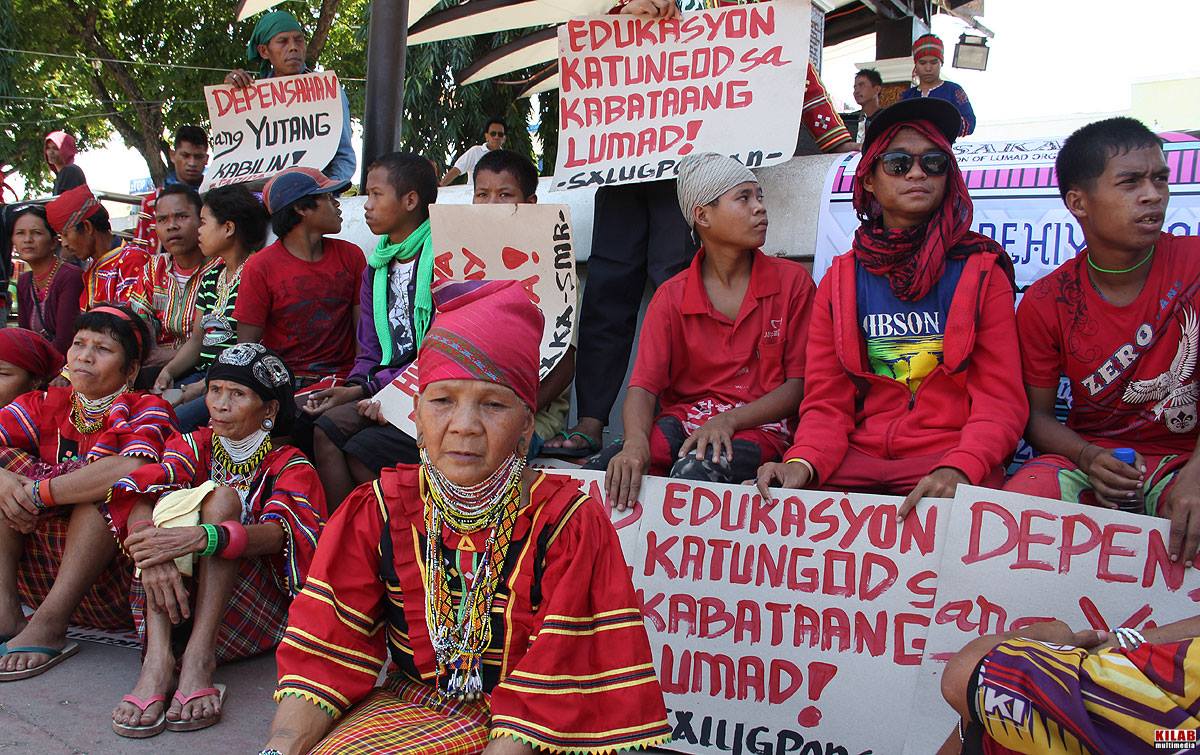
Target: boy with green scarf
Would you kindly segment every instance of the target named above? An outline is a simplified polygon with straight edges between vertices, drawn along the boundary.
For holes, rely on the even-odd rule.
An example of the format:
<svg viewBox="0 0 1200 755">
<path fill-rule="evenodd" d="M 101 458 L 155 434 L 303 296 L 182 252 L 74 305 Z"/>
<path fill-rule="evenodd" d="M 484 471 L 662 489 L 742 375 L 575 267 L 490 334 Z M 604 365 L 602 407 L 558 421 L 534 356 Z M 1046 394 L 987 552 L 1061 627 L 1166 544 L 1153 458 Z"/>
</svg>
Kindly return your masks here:
<svg viewBox="0 0 1200 755">
<path fill-rule="evenodd" d="M 433 315 L 431 290 L 433 267 L 428 206 L 437 200 L 437 177 L 431 164 L 423 157 L 409 153 L 395 152 L 380 157 L 369 167 L 366 185 L 365 221 L 372 232 L 380 235 L 377 245 L 368 258 L 360 290 L 360 315 L 357 327 L 358 355 L 345 385 L 315 393 L 306 411 L 318 415 L 314 437 L 315 461 L 332 511 L 357 484 L 377 478 L 382 468 L 418 461 L 416 441 L 390 424 L 377 424 L 369 399 L 401 373 L 415 358 Z"/>
</svg>

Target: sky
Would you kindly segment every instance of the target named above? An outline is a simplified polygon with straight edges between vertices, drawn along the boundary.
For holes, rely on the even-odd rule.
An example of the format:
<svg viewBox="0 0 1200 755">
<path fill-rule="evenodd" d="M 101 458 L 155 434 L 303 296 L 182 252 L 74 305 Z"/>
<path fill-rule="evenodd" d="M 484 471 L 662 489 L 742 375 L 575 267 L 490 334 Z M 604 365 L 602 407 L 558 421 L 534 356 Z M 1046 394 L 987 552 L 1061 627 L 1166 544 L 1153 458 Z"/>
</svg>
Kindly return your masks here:
<svg viewBox="0 0 1200 755">
<path fill-rule="evenodd" d="M 977 135 L 995 139 L 1021 131 L 1030 136 L 1057 136 L 1061 133 L 1037 133 L 1038 128 L 1060 131 L 1073 129 L 1070 114 L 1093 114 L 1097 117 L 1129 110 L 1131 85 L 1136 81 L 1168 77 L 1200 77 L 1200 57 L 1195 53 L 1200 29 L 1200 0 L 1138 0 L 1128 3 L 1118 0 L 986 0 L 986 14 L 980 20 L 994 32 L 987 72 L 976 72 L 944 67 L 943 76 L 966 87 L 981 125 Z M 141 155 L 124 147 L 115 136 L 107 149 L 82 153 L 76 160 L 97 187 L 127 193 L 131 182 L 149 176 Z M 874 60 L 874 35 L 825 49 L 822 76 L 835 101 L 856 110 L 851 97 L 852 78 L 858 64 Z M 934 30 L 947 42 L 947 58 L 965 25 L 954 18 L 942 14 L 934 17 Z M 1006 129 L 989 125 L 1019 120 L 1035 121 Z M 1051 125 L 1038 124 L 1037 119 L 1058 119 Z M 1200 81 L 1194 96 L 1200 101 Z M 1189 126 L 1200 129 L 1200 121 Z"/>
</svg>

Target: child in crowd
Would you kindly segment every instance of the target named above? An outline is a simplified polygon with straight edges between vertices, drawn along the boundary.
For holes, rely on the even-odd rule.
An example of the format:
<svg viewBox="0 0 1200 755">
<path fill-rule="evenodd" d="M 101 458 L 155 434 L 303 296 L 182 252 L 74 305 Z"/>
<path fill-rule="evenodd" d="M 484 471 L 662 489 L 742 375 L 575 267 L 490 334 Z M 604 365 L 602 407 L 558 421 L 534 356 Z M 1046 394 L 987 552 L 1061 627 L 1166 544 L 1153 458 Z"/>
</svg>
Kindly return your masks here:
<svg viewBox="0 0 1200 755">
<path fill-rule="evenodd" d="M 180 348 L 173 359 L 159 373 L 153 389 L 160 393 L 178 384 L 184 390 L 175 407 L 181 432 L 187 433 L 204 426 L 209 417 L 204 395 L 205 383 L 201 379 L 221 351 L 237 342 L 237 324 L 234 313 L 243 265 L 254 251 L 261 248 L 266 239 L 268 217 L 262 205 L 244 185 L 235 184 L 213 189 L 205 194 L 198 229 L 199 246 L 205 258 L 216 262 L 202 276 L 195 299 L 195 313 L 190 337 Z"/>
<path fill-rule="evenodd" d="M 880 112 L 868 129 L 854 184 L 854 205 L 862 222 L 849 253 L 838 256 L 818 287 L 809 336 L 804 398 L 794 444 L 781 463 L 766 464 L 758 471 L 758 486 L 765 497 L 770 485 L 906 495 L 899 515 L 903 516 L 923 497 L 952 497 L 959 483 L 999 487 L 1029 413 L 1014 366 L 1019 361 L 1011 258 L 994 241 L 971 231 L 972 205 L 951 147 L 961 128 L 961 117 L 953 105 L 933 98 L 903 101 Z"/>
<path fill-rule="evenodd" d="M 760 185 L 751 170 L 729 157 L 706 153 L 686 156 L 679 165 L 678 200 L 685 217 L 699 237 L 702 246 L 689 267 L 666 282 L 653 296 L 645 316 L 638 352 L 623 408 L 625 436 L 590 459 L 587 468 L 605 469 L 608 498 L 619 510 L 635 503 L 644 473 L 731 484 L 750 478 L 761 463 L 778 460 L 792 438 L 789 418 L 794 416 L 803 394 L 806 336 L 815 287 L 806 269 L 798 263 L 764 255 L 760 249 L 766 237 L 767 216 Z"/>
<path fill-rule="evenodd" d="M 1169 169 L 1158 137 L 1137 120 L 1118 117 L 1086 125 L 1066 140 L 1055 163 L 1064 202 L 1083 230 L 1087 248 L 1028 289 L 1018 311 L 1025 386 L 1031 409 L 1027 438 L 1042 454 L 1023 466 L 1006 486 L 1007 490 L 1171 518 L 1171 557 L 1191 561 L 1200 543 L 1200 463 L 1195 456 L 1200 375 L 1195 371 L 1200 344 L 1200 239 L 1161 233 L 1169 198 Z M 1070 379 L 1073 402 L 1065 426 L 1053 414 L 1060 374 Z M 1121 448 L 1134 451 L 1132 462 L 1117 458 Z"/>
<path fill-rule="evenodd" d="M 366 264 L 361 248 L 349 242 L 327 237 L 341 231 L 342 220 L 336 194 L 349 187 L 349 181 L 335 181 L 310 168 L 290 168 L 274 176 L 264 187 L 263 199 L 278 240 L 250 257 L 243 267 L 234 313 L 239 342 L 259 342 L 277 353 L 295 373 L 298 405 L 304 402 L 302 394 L 344 381 L 353 366 L 355 357 L 354 328 L 359 316 L 358 289 Z M 298 423 L 294 430 L 301 435 L 293 440 L 303 449 L 311 451 L 311 423 Z"/>
<path fill-rule="evenodd" d="M 428 206 L 437 200 L 437 176 L 427 159 L 411 153 L 395 152 L 380 157 L 367 169 L 365 223 L 380 238 L 361 277 L 357 325 L 358 355 L 346 384 L 315 392 L 304 410 L 317 417 L 314 438 L 315 460 L 331 509 L 336 507 L 357 484 L 377 478 L 382 468 L 418 461 L 416 440 L 388 424 L 377 424 L 373 402 L 365 402 L 400 374 L 415 358 L 433 315 L 432 286 L 433 268 Z"/>
<path fill-rule="evenodd" d="M 486 153 L 476 164 L 472 178 L 473 186 L 473 204 L 536 204 L 538 182 L 537 169 L 529 159 L 513 151 L 498 149 Z M 546 439 L 562 435 L 570 408 L 570 386 L 574 377 L 576 346 L 574 337 L 560 360 L 539 385 L 537 412 L 535 416 L 535 432 L 530 445 L 530 457 L 537 457 Z"/>
</svg>

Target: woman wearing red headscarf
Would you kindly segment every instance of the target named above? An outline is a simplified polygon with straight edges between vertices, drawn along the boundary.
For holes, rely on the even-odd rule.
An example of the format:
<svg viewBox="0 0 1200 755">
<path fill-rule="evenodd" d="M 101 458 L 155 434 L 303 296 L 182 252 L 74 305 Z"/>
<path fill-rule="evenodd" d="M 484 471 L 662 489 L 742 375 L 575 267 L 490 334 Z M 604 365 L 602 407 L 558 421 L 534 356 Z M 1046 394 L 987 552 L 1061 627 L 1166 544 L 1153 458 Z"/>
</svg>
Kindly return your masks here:
<svg viewBox="0 0 1200 755">
<path fill-rule="evenodd" d="M 1029 413 L 1019 370 L 1011 260 L 996 242 L 971 231 L 972 205 L 951 147 L 962 121 L 954 107 L 937 99 L 904 100 L 880 112 L 869 127 L 855 176 L 854 205 L 861 220 L 851 251 L 836 258 L 818 287 L 808 339 L 804 398 L 794 444 L 780 462 L 759 469 L 758 484 L 765 496 L 770 485 L 906 495 L 902 516 L 922 497 L 951 497 L 960 482 L 997 487 L 1003 482 L 1003 466 L 1015 448 Z"/>
<path fill-rule="evenodd" d="M 51 343 L 38 333 L 22 328 L 0 328 L 0 407 L 6 406 L 22 394 L 44 387 L 58 372 L 64 364 L 63 356 Z"/>
<path fill-rule="evenodd" d="M 81 168 L 73 163 L 77 151 L 75 138 L 69 133 L 59 130 L 47 134 L 44 141 L 44 155 L 47 163 L 55 175 L 55 180 L 52 193 L 57 196 L 70 189 L 86 184 L 86 178 Z"/>
<path fill-rule="evenodd" d="M 290 608 L 288 627 L 277 654 L 279 705 L 265 752 L 278 754 L 373 752 L 469 753 L 608 752 L 664 743 L 671 734 L 640 611 L 616 534 L 605 509 L 570 479 L 525 469 L 525 456 L 534 428 L 542 316 L 517 281 L 453 285 L 441 292 L 471 289 L 439 308 L 418 354 L 420 390 L 415 412 L 421 463 L 385 469 L 378 481 L 359 486 L 335 512 L 321 539 L 305 586 Z M 375 682 L 390 654 L 392 673 L 378 689 Z"/>
</svg>

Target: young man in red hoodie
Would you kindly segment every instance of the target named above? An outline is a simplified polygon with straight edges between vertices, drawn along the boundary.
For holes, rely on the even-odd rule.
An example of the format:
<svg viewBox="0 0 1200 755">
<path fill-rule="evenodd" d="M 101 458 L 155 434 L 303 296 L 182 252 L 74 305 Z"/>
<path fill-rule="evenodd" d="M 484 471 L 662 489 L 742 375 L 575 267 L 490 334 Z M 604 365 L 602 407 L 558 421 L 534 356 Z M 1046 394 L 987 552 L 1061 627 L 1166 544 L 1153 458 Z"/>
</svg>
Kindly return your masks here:
<svg viewBox="0 0 1200 755">
<path fill-rule="evenodd" d="M 1173 558 L 1193 559 L 1200 541 L 1200 455 L 1195 454 L 1200 380 L 1196 365 L 1200 349 L 1200 239 L 1162 233 L 1169 196 L 1170 171 L 1158 137 L 1134 118 L 1114 118 L 1086 125 L 1066 140 L 1055 164 L 1064 203 L 1083 229 L 1087 249 L 1029 288 L 1016 315 L 1021 337 L 1024 380 L 1032 411 L 1026 437 L 1042 454 L 1023 466 L 1006 486 L 1007 490 L 1171 518 L 1169 550 Z M 1070 379 L 1073 402 L 1065 425 L 1058 422 L 1053 411 L 1060 374 Z M 1118 448 L 1133 451 L 1132 464 L 1119 458 Z"/>
<path fill-rule="evenodd" d="M 1003 466 L 1015 448 L 1029 412 L 1016 366 L 1019 360 L 1011 260 L 995 242 L 970 231 L 972 205 L 951 148 L 962 122 L 951 104 L 928 98 L 901 102 L 879 113 L 868 129 L 855 179 L 854 205 L 862 221 L 850 252 L 837 257 L 818 288 L 809 333 L 804 397 L 794 443 L 780 463 L 762 465 L 756 481 L 765 496 L 770 485 L 905 495 L 902 517 L 923 497 L 951 497 L 961 482 L 998 487 L 1003 481 Z"/>
</svg>

